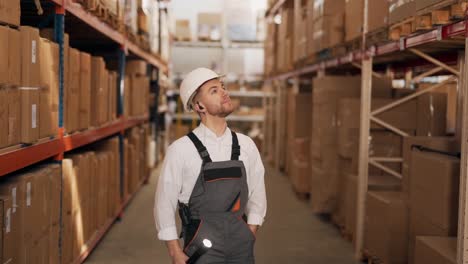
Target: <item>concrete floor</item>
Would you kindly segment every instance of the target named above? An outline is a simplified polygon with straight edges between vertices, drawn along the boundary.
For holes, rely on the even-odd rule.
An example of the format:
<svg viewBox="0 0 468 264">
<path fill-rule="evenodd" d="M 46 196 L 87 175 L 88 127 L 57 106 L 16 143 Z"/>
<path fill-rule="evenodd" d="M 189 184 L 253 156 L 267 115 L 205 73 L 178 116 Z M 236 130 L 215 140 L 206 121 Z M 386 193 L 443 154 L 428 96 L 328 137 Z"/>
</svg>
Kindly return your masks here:
<svg viewBox="0 0 468 264">
<path fill-rule="evenodd" d="M 351 244 L 343 239 L 336 228 L 329 223 L 322 220 L 311 213 L 306 202 L 299 200 L 293 192 L 287 178 L 269 168 L 266 177 L 266 185 L 268 196 L 268 211 L 266 220 L 257 237 L 256 248 L 256 263 L 263 264 L 308 264 L 312 263 L 321 264 L 358 264 L 353 259 L 353 250 Z M 110 230 L 85 263 L 92 264 L 110 263 L 114 264 L 129 263 L 171 263 L 164 244 L 157 240 L 152 211 L 158 172 L 156 170 L 148 185 L 142 188 L 127 208 L 122 220 L 114 224 Z"/>
</svg>

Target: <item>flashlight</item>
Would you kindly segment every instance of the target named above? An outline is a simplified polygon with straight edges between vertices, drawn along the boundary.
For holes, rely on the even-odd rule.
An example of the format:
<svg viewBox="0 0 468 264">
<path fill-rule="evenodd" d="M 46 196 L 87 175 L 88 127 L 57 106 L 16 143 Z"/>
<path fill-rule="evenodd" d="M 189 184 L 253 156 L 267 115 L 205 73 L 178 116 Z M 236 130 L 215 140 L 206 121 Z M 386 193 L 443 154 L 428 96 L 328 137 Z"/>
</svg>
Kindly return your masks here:
<svg viewBox="0 0 468 264">
<path fill-rule="evenodd" d="M 199 247 L 195 253 L 188 259 L 186 263 L 189 264 L 195 264 L 201 256 L 207 252 L 212 246 L 212 242 L 208 239 L 204 239 L 203 242 L 203 246 Z"/>
</svg>

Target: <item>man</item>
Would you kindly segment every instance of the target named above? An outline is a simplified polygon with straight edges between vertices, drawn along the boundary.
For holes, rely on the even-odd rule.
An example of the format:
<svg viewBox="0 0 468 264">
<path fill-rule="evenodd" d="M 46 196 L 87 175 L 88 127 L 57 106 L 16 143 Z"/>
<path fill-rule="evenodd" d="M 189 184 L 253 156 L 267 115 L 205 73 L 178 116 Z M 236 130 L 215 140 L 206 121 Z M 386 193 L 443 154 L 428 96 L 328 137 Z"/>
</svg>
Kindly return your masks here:
<svg viewBox="0 0 468 264">
<path fill-rule="evenodd" d="M 253 250 L 257 229 L 263 222 L 266 212 L 266 200 L 264 180 L 264 169 L 258 149 L 250 138 L 244 135 L 232 132 L 227 126 L 225 118 L 234 111 L 230 98 L 221 81 L 221 76 L 206 68 L 198 68 L 189 73 L 180 85 L 180 96 L 186 111 L 196 111 L 201 119 L 201 124 L 192 132 L 176 141 L 168 148 L 157 186 L 154 211 L 155 221 L 159 239 L 165 241 L 173 264 L 184 264 L 191 257 L 199 257 L 197 264 L 212 263 L 234 263 L 245 264 L 254 263 Z M 183 225 L 182 232 L 184 247 L 180 247 L 176 228 L 175 215 L 178 205 Z"/>
</svg>

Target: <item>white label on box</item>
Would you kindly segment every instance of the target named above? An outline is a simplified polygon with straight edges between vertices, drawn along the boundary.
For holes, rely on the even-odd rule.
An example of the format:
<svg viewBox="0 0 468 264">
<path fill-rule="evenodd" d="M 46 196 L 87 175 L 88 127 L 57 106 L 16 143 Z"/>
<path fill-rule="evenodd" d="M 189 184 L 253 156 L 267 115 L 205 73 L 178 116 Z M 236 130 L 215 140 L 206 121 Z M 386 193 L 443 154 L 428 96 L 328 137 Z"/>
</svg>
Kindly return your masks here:
<svg viewBox="0 0 468 264">
<path fill-rule="evenodd" d="M 34 39 L 32 42 L 32 48 L 31 53 L 32 51 L 31 55 L 32 53 L 32 63 L 35 64 L 37 60 L 36 59 L 36 52 L 37 48 L 36 46 L 36 42 Z"/>
<path fill-rule="evenodd" d="M 29 208 L 31 205 L 31 182 L 28 182 L 27 185 L 27 195 L 26 204 Z"/>
<path fill-rule="evenodd" d="M 8 208 L 6 212 L 5 219 L 5 229 L 6 233 L 10 233 L 11 231 L 11 208 Z"/>
<path fill-rule="evenodd" d="M 17 202 L 17 188 L 15 187 L 13 188 L 12 189 L 12 199 L 13 213 L 16 213 L 16 208 L 18 207 Z"/>
<path fill-rule="evenodd" d="M 31 115 L 32 114 L 31 118 L 32 124 L 32 128 L 36 128 L 37 126 L 37 106 L 38 105 L 34 104 L 32 106 L 32 111 Z"/>
</svg>

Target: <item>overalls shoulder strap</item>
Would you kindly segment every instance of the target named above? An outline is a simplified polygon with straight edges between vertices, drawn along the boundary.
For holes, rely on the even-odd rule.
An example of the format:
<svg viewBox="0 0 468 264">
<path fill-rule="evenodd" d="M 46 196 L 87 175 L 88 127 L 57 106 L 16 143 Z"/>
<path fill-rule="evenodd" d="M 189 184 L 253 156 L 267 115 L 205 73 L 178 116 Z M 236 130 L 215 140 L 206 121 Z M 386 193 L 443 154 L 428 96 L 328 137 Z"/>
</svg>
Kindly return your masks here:
<svg viewBox="0 0 468 264">
<path fill-rule="evenodd" d="M 232 135 L 232 147 L 231 160 L 239 160 L 240 152 L 240 146 L 238 140 L 238 138 L 235 132 L 233 131 L 231 131 Z"/>
<path fill-rule="evenodd" d="M 186 136 L 188 136 L 195 146 L 198 152 L 204 163 L 212 162 L 212 161 L 208 152 L 206 148 L 198 138 L 193 132 L 191 132 Z"/>
</svg>

